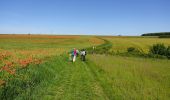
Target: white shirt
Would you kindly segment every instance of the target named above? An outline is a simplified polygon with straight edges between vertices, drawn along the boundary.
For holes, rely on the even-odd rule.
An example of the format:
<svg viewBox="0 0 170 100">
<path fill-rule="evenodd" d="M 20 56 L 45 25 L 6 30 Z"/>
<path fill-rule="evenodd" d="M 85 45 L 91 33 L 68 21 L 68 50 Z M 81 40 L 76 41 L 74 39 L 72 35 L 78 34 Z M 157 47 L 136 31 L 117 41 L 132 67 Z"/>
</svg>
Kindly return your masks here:
<svg viewBox="0 0 170 100">
<path fill-rule="evenodd" d="M 85 51 L 81 51 L 81 55 L 85 55 Z"/>
</svg>

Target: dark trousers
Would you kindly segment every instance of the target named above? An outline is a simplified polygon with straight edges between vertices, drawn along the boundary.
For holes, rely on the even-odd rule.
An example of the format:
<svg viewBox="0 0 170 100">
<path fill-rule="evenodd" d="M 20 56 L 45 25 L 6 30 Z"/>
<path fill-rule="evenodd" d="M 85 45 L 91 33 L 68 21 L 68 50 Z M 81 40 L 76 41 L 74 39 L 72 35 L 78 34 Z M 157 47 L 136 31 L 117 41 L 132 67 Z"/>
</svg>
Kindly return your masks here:
<svg viewBox="0 0 170 100">
<path fill-rule="evenodd" d="M 81 60 L 84 61 L 85 61 L 85 55 L 81 55 Z"/>
</svg>

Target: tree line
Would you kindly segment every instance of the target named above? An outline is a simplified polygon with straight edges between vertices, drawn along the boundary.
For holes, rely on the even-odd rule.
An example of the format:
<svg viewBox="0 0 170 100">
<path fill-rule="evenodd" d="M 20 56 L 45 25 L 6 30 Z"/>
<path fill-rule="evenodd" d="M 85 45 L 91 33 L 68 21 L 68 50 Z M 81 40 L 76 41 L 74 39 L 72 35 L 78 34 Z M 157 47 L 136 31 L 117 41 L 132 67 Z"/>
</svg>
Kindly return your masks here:
<svg viewBox="0 0 170 100">
<path fill-rule="evenodd" d="M 140 35 L 143 36 L 156 36 L 163 37 L 170 36 L 170 32 L 161 32 L 157 33 L 147 33 Z"/>
</svg>

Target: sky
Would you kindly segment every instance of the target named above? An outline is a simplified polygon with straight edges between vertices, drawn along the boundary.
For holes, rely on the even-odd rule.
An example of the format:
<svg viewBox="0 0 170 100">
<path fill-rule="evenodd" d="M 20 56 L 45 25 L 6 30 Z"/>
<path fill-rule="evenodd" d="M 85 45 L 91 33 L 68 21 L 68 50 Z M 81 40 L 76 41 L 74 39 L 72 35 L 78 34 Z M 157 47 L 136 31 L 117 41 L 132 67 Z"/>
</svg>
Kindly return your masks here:
<svg viewBox="0 0 170 100">
<path fill-rule="evenodd" d="M 0 0 L 0 34 L 29 34 L 27 33 L 36 34 L 65 34 L 78 35 L 76 34 L 83 35 L 140 35 L 144 33 L 157 32 L 170 32 L 170 0 Z"/>
</svg>

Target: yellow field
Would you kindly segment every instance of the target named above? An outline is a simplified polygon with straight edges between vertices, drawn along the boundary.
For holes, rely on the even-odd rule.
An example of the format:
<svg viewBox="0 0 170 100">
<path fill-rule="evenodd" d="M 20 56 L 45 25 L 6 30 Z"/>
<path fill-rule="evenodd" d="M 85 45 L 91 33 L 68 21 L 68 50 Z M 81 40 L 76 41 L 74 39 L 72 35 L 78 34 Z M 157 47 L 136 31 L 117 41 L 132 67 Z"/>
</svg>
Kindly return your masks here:
<svg viewBox="0 0 170 100">
<path fill-rule="evenodd" d="M 104 37 L 104 39 L 106 39 L 112 42 L 113 43 L 112 50 L 115 51 L 123 52 L 127 50 L 128 47 L 135 47 L 141 49 L 145 52 L 148 52 L 150 46 L 154 45 L 152 44 L 160 43 L 164 43 L 166 45 L 170 45 L 170 39 L 166 38 L 149 37 Z"/>
</svg>

